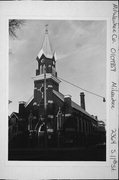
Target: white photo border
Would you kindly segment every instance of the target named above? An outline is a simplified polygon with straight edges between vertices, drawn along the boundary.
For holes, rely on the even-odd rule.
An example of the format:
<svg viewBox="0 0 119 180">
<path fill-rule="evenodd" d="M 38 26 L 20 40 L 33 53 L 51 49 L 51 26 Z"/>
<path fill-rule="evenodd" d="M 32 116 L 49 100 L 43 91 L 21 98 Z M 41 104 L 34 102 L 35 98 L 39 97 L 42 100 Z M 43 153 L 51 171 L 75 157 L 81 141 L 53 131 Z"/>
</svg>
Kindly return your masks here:
<svg viewBox="0 0 119 180">
<path fill-rule="evenodd" d="M 49 179 L 53 178 L 74 179 L 92 178 L 105 179 L 111 179 L 117 177 L 118 171 L 118 130 L 118 58 L 117 60 L 118 52 L 118 28 L 115 24 L 115 33 L 113 28 L 114 24 L 113 17 L 115 12 L 116 17 L 116 9 L 114 12 L 114 4 L 117 5 L 117 1 L 103 2 L 76 2 L 0 2 L 0 24 L 2 24 L 0 32 L 0 39 L 2 43 L 0 45 L 1 52 L 0 57 L 2 61 L 1 72 L 2 92 L 4 92 L 1 97 L 2 103 L 3 105 L 1 113 L 0 132 L 1 155 L 0 156 L 0 167 L 2 170 L 2 174 L 0 171 L 0 178 L 12 178 L 17 179 L 22 178 Z M 107 124 L 106 145 L 106 162 L 57 162 L 46 162 L 42 161 L 38 162 L 28 161 L 8 161 L 8 88 L 9 90 L 8 84 L 9 58 L 8 54 L 9 50 L 9 42 L 8 23 L 9 19 L 13 19 L 46 20 L 84 20 L 103 20 L 107 21 L 107 62 L 106 66 L 107 70 L 107 80 L 106 84 L 107 88 L 106 93 Z M 111 56 L 115 57 L 115 60 L 112 60 Z M 118 22 L 117 17 L 114 21 Z M 116 65 L 116 71 L 113 69 Z"/>
</svg>

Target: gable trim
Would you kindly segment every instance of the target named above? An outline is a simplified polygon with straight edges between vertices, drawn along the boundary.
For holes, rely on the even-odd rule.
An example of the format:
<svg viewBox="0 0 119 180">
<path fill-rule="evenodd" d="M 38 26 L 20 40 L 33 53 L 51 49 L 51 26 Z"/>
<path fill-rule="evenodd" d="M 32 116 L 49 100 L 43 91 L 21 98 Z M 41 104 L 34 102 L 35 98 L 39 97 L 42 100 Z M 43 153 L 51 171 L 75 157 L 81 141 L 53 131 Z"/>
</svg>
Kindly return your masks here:
<svg viewBox="0 0 119 180">
<path fill-rule="evenodd" d="M 26 101 L 25 108 L 26 108 L 34 98 L 33 94 L 27 102 Z"/>
</svg>

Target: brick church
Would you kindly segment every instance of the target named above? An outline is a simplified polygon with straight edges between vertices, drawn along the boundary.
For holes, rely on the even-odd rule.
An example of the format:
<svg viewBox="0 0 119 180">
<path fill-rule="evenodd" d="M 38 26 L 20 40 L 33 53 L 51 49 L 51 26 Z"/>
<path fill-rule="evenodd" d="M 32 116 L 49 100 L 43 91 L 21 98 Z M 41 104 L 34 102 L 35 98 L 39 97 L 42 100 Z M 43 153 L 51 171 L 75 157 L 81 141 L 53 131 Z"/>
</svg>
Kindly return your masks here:
<svg viewBox="0 0 119 180">
<path fill-rule="evenodd" d="M 34 91 L 33 95 L 28 102 L 20 101 L 19 104 L 19 112 L 15 114 L 15 112 L 11 114 L 10 118 L 17 117 L 17 122 L 19 122 L 17 126 L 17 132 L 20 124 L 24 123 L 24 130 L 27 130 L 31 136 L 34 132 L 37 137 L 44 133 L 42 132 L 47 132 L 47 137 L 50 141 L 57 134 L 62 144 L 64 143 L 77 144 L 83 143 L 88 136 L 88 143 L 91 137 L 99 133 L 99 122 L 97 118 L 89 114 L 85 109 L 85 96 L 83 92 L 80 93 L 80 105 L 77 104 L 72 100 L 70 95 L 63 95 L 59 90 L 60 79 L 58 77 L 56 69 L 56 54 L 52 51 L 49 40 L 48 30 L 46 29 L 43 43 L 40 51 L 36 59 L 38 65 L 36 71 L 36 76 L 32 79 L 34 79 Z M 104 130 L 104 126 L 102 126 L 102 133 Z"/>
</svg>

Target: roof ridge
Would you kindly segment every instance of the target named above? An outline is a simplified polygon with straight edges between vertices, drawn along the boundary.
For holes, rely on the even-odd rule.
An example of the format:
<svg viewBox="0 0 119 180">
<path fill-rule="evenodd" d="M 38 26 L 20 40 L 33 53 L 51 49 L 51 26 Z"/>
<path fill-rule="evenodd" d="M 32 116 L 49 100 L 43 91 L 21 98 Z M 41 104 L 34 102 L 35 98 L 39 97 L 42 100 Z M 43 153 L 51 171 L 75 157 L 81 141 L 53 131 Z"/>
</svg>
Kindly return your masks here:
<svg viewBox="0 0 119 180">
<path fill-rule="evenodd" d="M 86 111 L 79 105 L 77 103 L 71 100 L 71 103 L 73 108 L 77 109 L 78 110 L 85 114 L 86 115 L 92 118 L 92 119 L 97 120 L 94 118 Z M 62 93 L 54 90 L 53 90 L 54 94 L 57 95 L 61 100 L 64 101 L 64 95 Z M 60 96 L 60 95 L 62 95 Z M 61 96 L 62 96 L 62 97 Z"/>
</svg>

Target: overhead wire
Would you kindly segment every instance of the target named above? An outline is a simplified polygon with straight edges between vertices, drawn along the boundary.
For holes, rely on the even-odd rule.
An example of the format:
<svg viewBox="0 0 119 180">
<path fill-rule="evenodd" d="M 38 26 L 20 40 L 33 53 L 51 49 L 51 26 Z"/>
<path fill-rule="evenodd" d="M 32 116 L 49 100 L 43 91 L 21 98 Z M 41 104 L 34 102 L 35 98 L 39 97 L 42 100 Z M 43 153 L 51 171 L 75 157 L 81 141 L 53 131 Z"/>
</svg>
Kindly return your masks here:
<svg viewBox="0 0 119 180">
<path fill-rule="evenodd" d="M 102 96 L 98 94 L 85 89 L 81 87 L 70 82 L 60 77 L 58 77 L 59 79 L 73 86 L 86 92 L 101 98 L 103 99 L 103 103 L 104 102 L 106 101 L 105 97 Z"/>
</svg>

